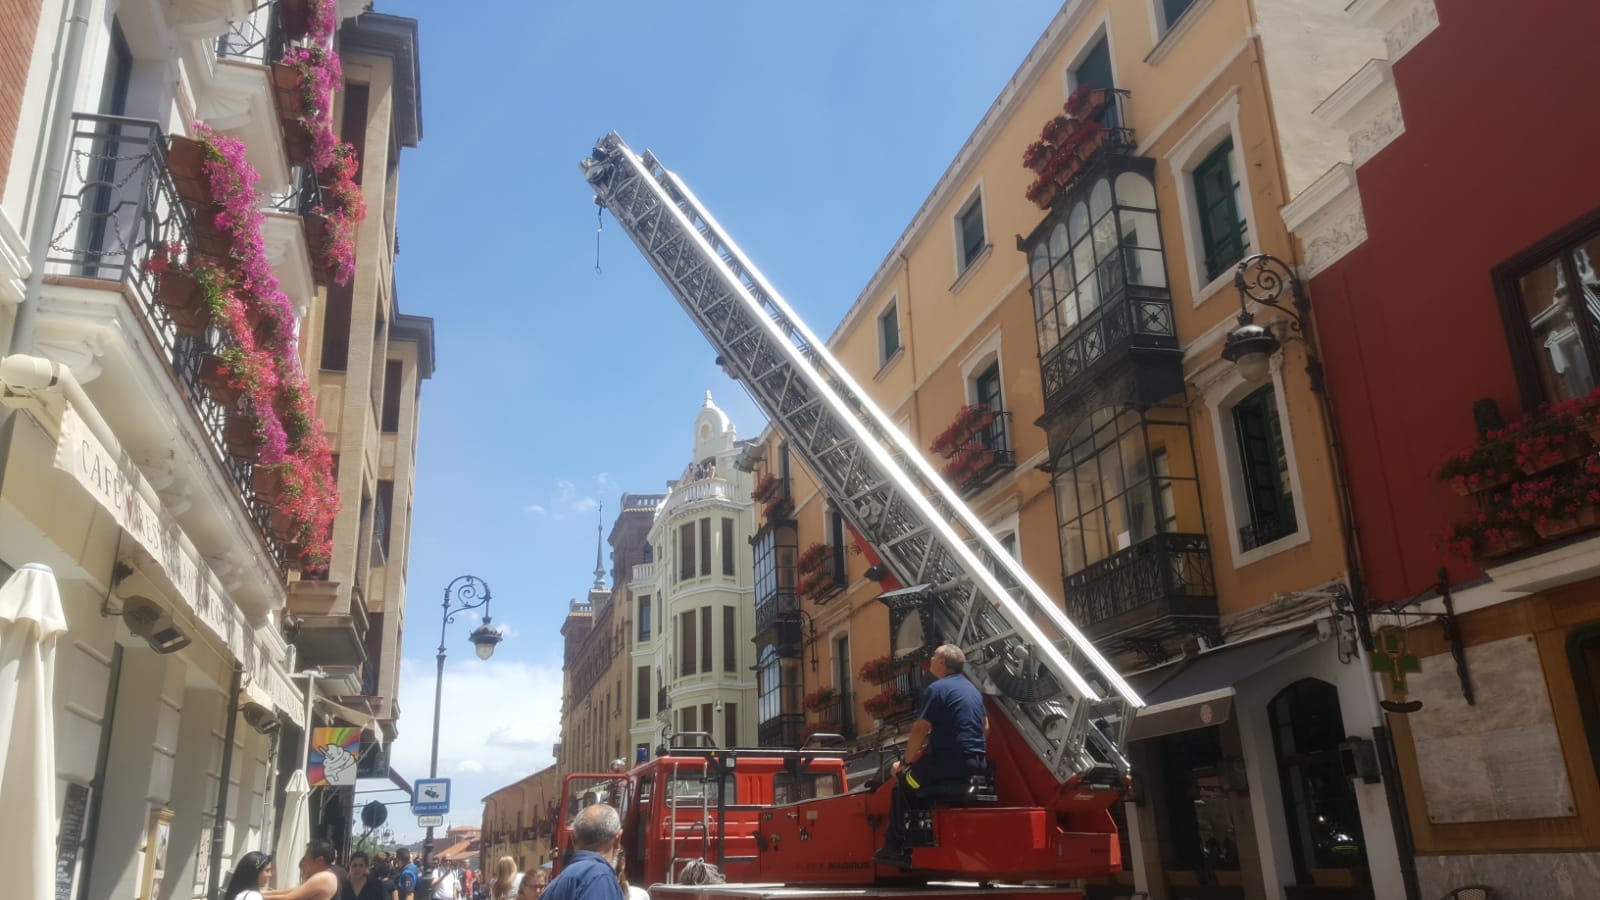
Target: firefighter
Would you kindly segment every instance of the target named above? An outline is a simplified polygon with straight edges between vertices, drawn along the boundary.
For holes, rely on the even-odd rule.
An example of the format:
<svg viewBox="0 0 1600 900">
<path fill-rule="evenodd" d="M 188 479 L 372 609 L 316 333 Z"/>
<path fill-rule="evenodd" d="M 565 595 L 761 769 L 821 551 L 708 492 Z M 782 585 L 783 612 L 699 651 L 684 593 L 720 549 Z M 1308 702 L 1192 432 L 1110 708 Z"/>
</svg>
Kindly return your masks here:
<svg viewBox="0 0 1600 900">
<path fill-rule="evenodd" d="M 874 861 L 903 868 L 911 868 L 910 848 L 906 845 L 905 822 L 906 812 L 922 803 L 922 797 L 932 786 L 953 781 L 964 781 L 987 771 L 986 741 L 989 725 L 982 695 L 963 674 L 966 660 L 961 648 L 947 643 L 935 649 L 929 666 L 936 680 L 923 691 L 923 706 L 911 730 L 902 759 L 894 763 L 891 808 L 884 845 L 874 856 Z"/>
</svg>

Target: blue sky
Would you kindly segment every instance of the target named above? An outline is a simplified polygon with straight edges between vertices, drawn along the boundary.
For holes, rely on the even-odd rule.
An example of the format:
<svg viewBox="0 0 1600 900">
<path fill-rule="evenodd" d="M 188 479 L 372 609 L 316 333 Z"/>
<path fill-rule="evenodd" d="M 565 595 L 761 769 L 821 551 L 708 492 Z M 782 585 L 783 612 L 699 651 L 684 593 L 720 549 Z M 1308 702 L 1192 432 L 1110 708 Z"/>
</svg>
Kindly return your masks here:
<svg viewBox="0 0 1600 900">
<path fill-rule="evenodd" d="M 559 725 L 562 621 L 568 600 L 586 591 L 594 568 L 596 503 L 605 502 L 608 520 L 622 491 L 656 492 L 688 462 L 693 417 L 709 389 L 746 437 L 757 435 L 764 419 L 745 395 L 715 367 L 711 349 L 608 214 L 600 243 L 602 275 L 595 274 L 595 208 L 576 165 L 599 136 L 616 129 L 636 150 L 650 149 L 684 178 L 791 304 L 819 332 L 828 333 L 845 312 L 1058 7 L 1054 0 L 983 3 L 894 1 L 791 4 L 737 2 L 576 2 L 379 0 L 380 11 L 419 18 L 424 138 L 402 156 L 397 287 L 401 311 L 436 318 L 438 371 L 424 389 L 395 768 L 410 779 L 426 775 L 442 590 L 459 573 L 478 574 L 493 587 L 493 619 L 510 627 L 492 662 L 477 662 L 466 639 L 475 622 L 459 621 L 448 631 L 439 775 L 456 779 L 453 824 L 477 825 L 482 795 L 549 764 Z M 390 823 L 401 837 L 417 833 L 408 810 L 396 805 Z"/>
</svg>

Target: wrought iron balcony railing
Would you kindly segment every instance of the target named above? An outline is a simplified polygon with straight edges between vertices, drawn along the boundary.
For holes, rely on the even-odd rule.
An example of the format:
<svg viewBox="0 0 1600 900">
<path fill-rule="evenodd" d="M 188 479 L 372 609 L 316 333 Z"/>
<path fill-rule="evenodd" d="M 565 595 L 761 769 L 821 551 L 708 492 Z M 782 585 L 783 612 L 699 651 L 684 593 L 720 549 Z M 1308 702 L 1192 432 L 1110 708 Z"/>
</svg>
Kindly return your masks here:
<svg viewBox="0 0 1600 900">
<path fill-rule="evenodd" d="M 943 469 L 945 475 L 963 494 L 971 495 L 997 479 L 1000 475 L 1016 467 L 1015 449 L 1011 441 L 1011 414 L 1008 410 L 986 413 L 990 421 L 975 432 L 969 439 L 951 450 Z"/>
<path fill-rule="evenodd" d="M 802 734 L 805 727 L 805 718 L 803 714 L 785 713 L 758 723 L 758 743 L 760 747 L 783 748 L 799 747 L 803 740 Z"/>
<path fill-rule="evenodd" d="M 266 3 L 253 10 L 246 19 L 227 22 L 227 29 L 218 39 L 216 52 L 218 59 L 229 59 L 266 65 L 281 61 L 291 43 L 282 26 L 276 3 Z"/>
<path fill-rule="evenodd" d="M 834 698 L 817 711 L 817 721 L 809 729 L 813 731 L 823 731 L 839 734 L 846 738 L 854 738 L 853 705 L 853 697 L 848 694 L 835 694 Z"/>
<path fill-rule="evenodd" d="M 1130 252 L 1118 249 L 1100 266 L 1102 301 L 1053 347 L 1041 357 L 1041 371 L 1047 406 L 1054 406 L 1062 396 L 1100 370 L 1141 350 L 1176 351 L 1178 344 L 1172 307 L 1167 291 L 1129 283 L 1124 265 L 1133 264 L 1140 251 Z"/>
<path fill-rule="evenodd" d="M 283 194 L 270 195 L 269 204 L 274 211 L 303 216 L 314 215 L 322 206 L 322 193 L 320 184 L 308 166 L 294 166 L 291 182 L 290 190 Z"/>
<path fill-rule="evenodd" d="M 1271 515 L 1262 516 L 1239 528 L 1240 550 L 1246 552 L 1296 533 L 1297 524 L 1292 514 L 1288 516 Z"/>
<path fill-rule="evenodd" d="M 755 635 L 760 636 L 777 627 L 781 622 L 798 617 L 799 605 L 797 595 L 792 587 L 781 587 L 755 605 Z"/>
<path fill-rule="evenodd" d="M 1216 588 L 1207 538 L 1200 534 L 1159 533 L 1065 578 L 1068 614 L 1091 636 L 1096 638 L 1138 631 L 1165 634 L 1215 627 L 1217 615 Z"/>
<path fill-rule="evenodd" d="M 75 113 L 58 218 L 52 235 L 48 265 L 54 275 L 118 285 L 137 312 L 208 439 L 215 462 L 227 473 L 270 553 L 281 565 L 284 551 L 269 527 L 271 509 L 257 499 L 252 488 L 253 465 L 230 454 L 223 436 L 231 410 L 216 402 L 200 380 L 204 358 L 220 348 L 218 331 L 210 329 L 200 338 L 183 335 L 159 298 L 158 278 L 145 263 L 164 246 L 195 247 L 196 233 L 190 209 L 180 200 L 167 166 L 166 137 L 155 121 Z"/>
</svg>

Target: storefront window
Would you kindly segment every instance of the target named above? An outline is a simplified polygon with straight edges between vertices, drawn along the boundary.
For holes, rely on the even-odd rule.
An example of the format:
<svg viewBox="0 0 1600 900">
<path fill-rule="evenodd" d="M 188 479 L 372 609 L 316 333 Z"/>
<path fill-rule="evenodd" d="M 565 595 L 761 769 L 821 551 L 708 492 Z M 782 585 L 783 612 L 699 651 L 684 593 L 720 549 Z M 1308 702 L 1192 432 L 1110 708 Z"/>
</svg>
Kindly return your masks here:
<svg viewBox="0 0 1600 900">
<path fill-rule="evenodd" d="M 1230 760 L 1224 756 L 1219 727 L 1211 727 L 1169 735 L 1160 739 L 1162 794 L 1165 826 L 1163 867 L 1169 870 L 1209 873 L 1239 870 L 1239 839 L 1230 801 L 1227 777 Z M 1205 877 L 1206 883 L 1216 884 L 1215 877 Z"/>
<path fill-rule="evenodd" d="M 1280 780 L 1288 820 L 1297 878 L 1301 884 L 1311 883 L 1312 869 L 1361 868 L 1366 866 L 1364 837 L 1354 790 L 1342 767 L 1338 748 L 1345 735 L 1337 689 L 1327 682 L 1307 678 L 1288 687 L 1269 703 L 1269 712 L 1278 754 Z"/>
<path fill-rule="evenodd" d="M 1055 483 L 1064 569 L 1068 576 L 1162 532 L 1204 533 L 1187 413 L 1182 407 L 1154 407 L 1144 411 L 1106 407 L 1083 419 L 1055 466 Z"/>
</svg>

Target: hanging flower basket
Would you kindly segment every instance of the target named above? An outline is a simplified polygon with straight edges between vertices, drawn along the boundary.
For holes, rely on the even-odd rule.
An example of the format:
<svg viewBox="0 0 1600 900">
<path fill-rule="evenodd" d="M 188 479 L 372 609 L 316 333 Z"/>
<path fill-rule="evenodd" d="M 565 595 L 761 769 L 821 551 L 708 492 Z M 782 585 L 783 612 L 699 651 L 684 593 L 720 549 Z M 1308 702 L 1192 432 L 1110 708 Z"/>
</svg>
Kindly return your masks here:
<svg viewBox="0 0 1600 900">
<path fill-rule="evenodd" d="M 275 508 L 281 507 L 288 498 L 286 480 L 286 466 L 281 464 L 275 465 L 257 465 L 252 472 L 251 487 L 255 497 L 267 506 Z"/>
<path fill-rule="evenodd" d="M 199 370 L 198 381 L 217 404 L 229 410 L 235 409 L 246 391 L 234 382 L 232 369 L 223 358 L 215 354 L 208 354 L 203 357 Z"/>
<path fill-rule="evenodd" d="M 213 316 L 201 284 L 188 272 L 177 269 L 168 269 L 160 273 L 156 298 L 166 312 L 179 334 L 190 337 L 202 337 L 211 325 Z"/>
<path fill-rule="evenodd" d="M 236 413 L 229 416 L 224 427 L 223 438 L 224 444 L 231 456 L 242 460 L 253 461 L 259 456 L 263 443 L 257 430 L 255 417 L 244 414 Z"/>
<path fill-rule="evenodd" d="M 170 144 L 167 155 L 167 165 L 175 188 L 180 197 L 198 207 L 209 207 L 214 203 L 209 180 L 205 170 L 207 151 L 205 143 L 180 135 L 173 135 L 170 139 Z"/>
</svg>

